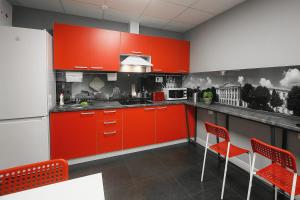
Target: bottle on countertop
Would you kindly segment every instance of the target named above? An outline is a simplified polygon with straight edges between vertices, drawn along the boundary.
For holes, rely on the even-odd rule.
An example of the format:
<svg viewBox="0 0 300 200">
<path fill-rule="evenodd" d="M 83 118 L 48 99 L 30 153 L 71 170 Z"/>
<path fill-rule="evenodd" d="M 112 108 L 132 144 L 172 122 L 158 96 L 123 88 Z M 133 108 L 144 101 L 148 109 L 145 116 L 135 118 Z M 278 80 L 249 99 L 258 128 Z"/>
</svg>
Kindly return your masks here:
<svg viewBox="0 0 300 200">
<path fill-rule="evenodd" d="M 60 95 L 60 100 L 59 105 L 62 106 L 64 105 L 64 94 L 62 92 Z"/>
</svg>

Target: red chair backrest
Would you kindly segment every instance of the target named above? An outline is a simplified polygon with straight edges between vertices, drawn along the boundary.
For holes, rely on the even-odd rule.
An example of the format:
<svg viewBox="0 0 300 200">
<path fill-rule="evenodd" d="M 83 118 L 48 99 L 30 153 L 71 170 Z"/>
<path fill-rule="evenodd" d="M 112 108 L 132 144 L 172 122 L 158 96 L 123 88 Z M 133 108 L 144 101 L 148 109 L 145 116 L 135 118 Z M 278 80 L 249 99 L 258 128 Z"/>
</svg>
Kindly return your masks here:
<svg viewBox="0 0 300 200">
<path fill-rule="evenodd" d="M 60 159 L 56 159 L 27 165 L 15 167 L 10 169 L 0 170 L 0 196 L 3 195 L 20 191 L 38 187 L 54 183 L 63 181 L 68 180 L 68 164 L 66 160 Z"/>
<path fill-rule="evenodd" d="M 294 155 L 288 151 L 273 146 L 265 143 L 257 139 L 253 138 L 252 137 L 251 142 L 252 148 L 254 153 L 257 153 L 261 155 L 282 166 L 290 169 L 297 173 L 296 159 Z"/>
<path fill-rule="evenodd" d="M 229 134 L 227 129 L 221 126 L 216 125 L 212 123 L 206 122 L 205 121 L 205 125 L 207 133 L 209 133 L 217 136 L 218 137 L 222 138 L 229 142 L 230 140 Z"/>
</svg>

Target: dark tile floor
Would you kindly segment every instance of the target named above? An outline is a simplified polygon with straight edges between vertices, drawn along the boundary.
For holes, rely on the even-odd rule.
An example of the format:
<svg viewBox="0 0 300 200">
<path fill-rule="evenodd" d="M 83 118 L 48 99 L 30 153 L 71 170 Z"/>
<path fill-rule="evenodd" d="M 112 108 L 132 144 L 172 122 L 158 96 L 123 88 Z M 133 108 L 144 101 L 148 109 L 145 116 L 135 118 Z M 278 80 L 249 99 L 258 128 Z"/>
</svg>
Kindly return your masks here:
<svg viewBox="0 0 300 200">
<path fill-rule="evenodd" d="M 207 164 L 203 183 L 200 182 L 202 164 L 204 148 L 199 145 L 196 147 L 185 143 L 131 154 L 74 165 L 70 166 L 70 178 L 74 178 L 92 174 L 102 172 L 105 195 L 106 200 L 203 200 L 215 200 L 220 199 L 222 179 L 223 178 L 224 162 L 219 162 L 217 156 L 210 152 L 208 153 Z M 224 199 L 237 200 L 246 199 L 248 186 L 249 174 L 231 163 L 228 168 L 228 173 Z M 270 200 L 274 199 L 274 194 L 272 188 L 258 180 L 254 180 L 251 200 Z M 278 195 L 280 200 L 288 199 L 282 195 Z"/>
</svg>

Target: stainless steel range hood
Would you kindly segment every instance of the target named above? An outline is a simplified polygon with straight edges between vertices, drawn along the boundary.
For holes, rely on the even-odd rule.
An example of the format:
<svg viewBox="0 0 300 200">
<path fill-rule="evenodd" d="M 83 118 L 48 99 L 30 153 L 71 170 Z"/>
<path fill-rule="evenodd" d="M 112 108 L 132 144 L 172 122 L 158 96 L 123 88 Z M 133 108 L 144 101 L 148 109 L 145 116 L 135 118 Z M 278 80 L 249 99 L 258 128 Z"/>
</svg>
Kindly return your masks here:
<svg viewBox="0 0 300 200">
<path fill-rule="evenodd" d="M 142 72 L 140 73 L 147 72 L 151 72 L 151 69 L 153 65 L 151 63 L 151 58 L 150 56 L 132 55 L 121 55 L 121 62 L 120 71 L 123 72 Z"/>
</svg>

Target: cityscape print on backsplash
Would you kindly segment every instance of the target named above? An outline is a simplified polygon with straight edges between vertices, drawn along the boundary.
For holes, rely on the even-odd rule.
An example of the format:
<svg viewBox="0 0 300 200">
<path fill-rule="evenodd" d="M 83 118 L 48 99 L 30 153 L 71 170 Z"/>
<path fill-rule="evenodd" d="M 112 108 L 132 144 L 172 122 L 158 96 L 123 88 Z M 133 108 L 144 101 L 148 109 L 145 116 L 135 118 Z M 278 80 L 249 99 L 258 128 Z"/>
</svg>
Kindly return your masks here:
<svg viewBox="0 0 300 200">
<path fill-rule="evenodd" d="M 183 87 L 194 89 L 198 88 L 201 90 L 214 87 L 218 96 L 217 101 L 221 104 L 225 104 L 235 106 L 285 114 L 289 115 L 300 116 L 300 66 L 289 66 L 287 67 L 255 68 L 251 69 L 234 70 L 224 71 L 205 72 L 193 73 L 186 76 L 183 81 Z"/>
</svg>

